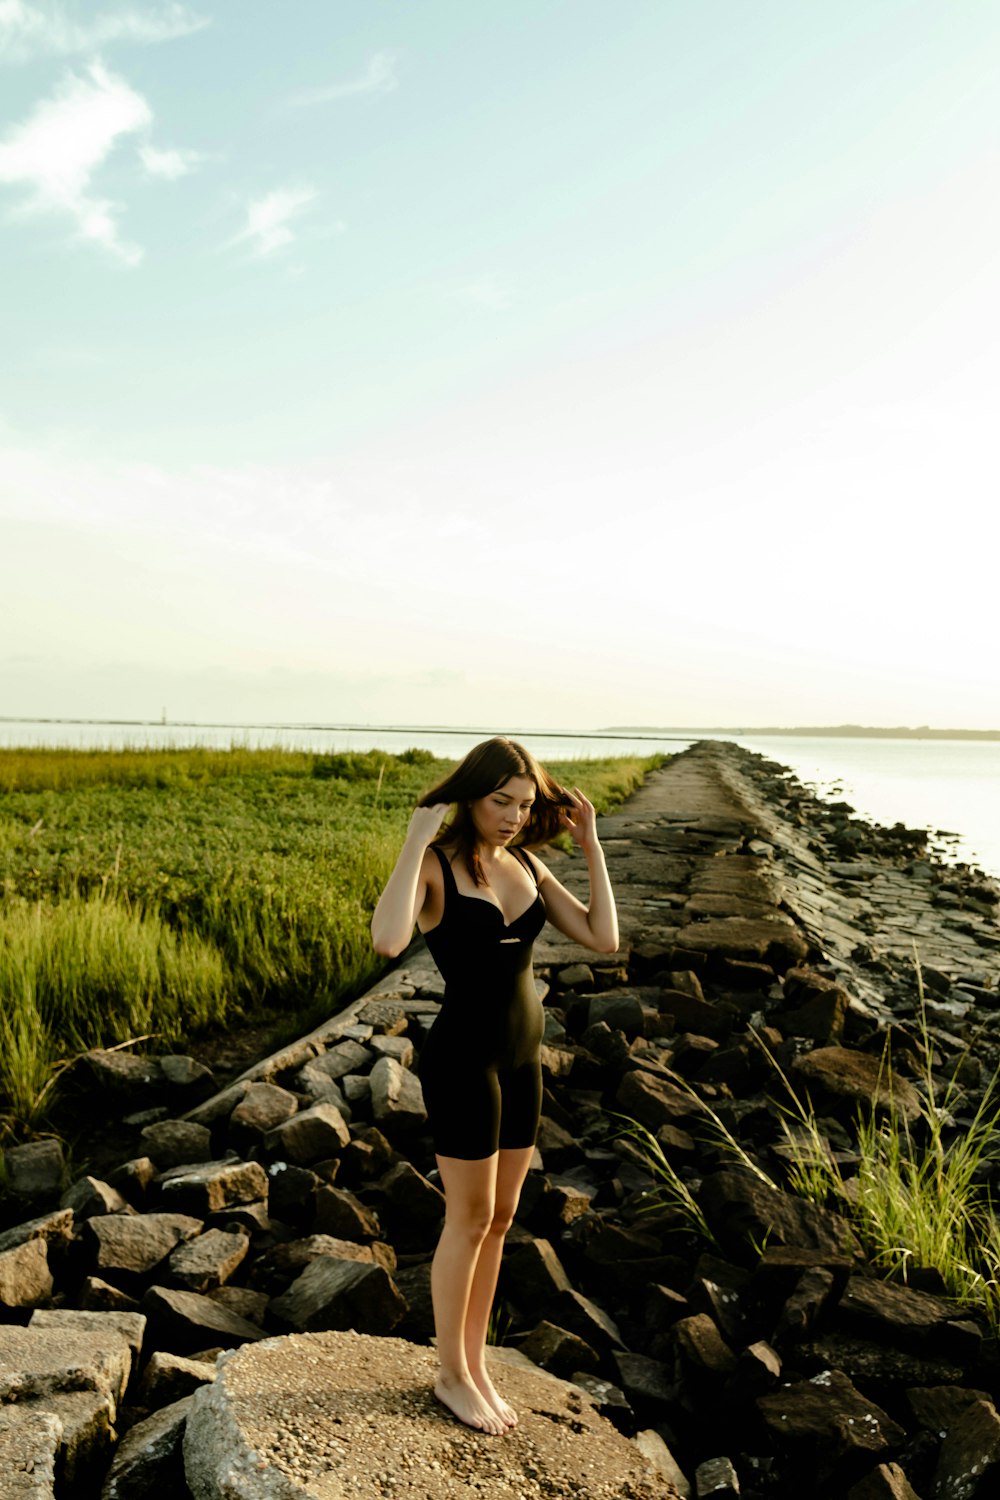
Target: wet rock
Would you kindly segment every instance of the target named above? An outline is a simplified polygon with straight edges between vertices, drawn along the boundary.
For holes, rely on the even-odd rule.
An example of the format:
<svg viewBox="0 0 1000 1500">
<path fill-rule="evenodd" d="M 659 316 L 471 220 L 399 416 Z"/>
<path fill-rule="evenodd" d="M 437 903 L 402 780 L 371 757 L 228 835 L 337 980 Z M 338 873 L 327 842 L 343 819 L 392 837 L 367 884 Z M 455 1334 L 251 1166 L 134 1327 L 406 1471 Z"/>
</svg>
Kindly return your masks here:
<svg viewBox="0 0 1000 1500">
<path fill-rule="evenodd" d="M 370 1073 L 372 1107 L 376 1123 L 391 1139 L 418 1130 L 426 1123 L 427 1114 L 419 1078 L 391 1056 L 381 1056 L 375 1064 Z"/>
<path fill-rule="evenodd" d="M 930 1492 L 930 1500 L 986 1500 L 995 1493 L 1000 1473 L 1000 1417 L 991 1400 L 974 1402 L 945 1435 Z"/>
<path fill-rule="evenodd" d="M 178 1244 L 195 1237 L 203 1229 L 201 1220 L 180 1213 L 163 1212 L 146 1214 L 107 1216 L 88 1220 L 83 1227 L 82 1240 L 89 1269 L 102 1275 L 127 1273 L 136 1276 L 150 1272 L 164 1260 Z"/>
<path fill-rule="evenodd" d="M 300 1165 L 308 1165 L 336 1155 L 351 1140 L 347 1124 L 337 1108 L 327 1101 L 322 1101 L 308 1109 L 300 1112 L 270 1132 L 266 1140 L 269 1149 Z"/>
<path fill-rule="evenodd" d="M 206 1162 L 211 1156 L 211 1133 L 207 1127 L 189 1121 L 165 1119 L 144 1127 L 140 1134 L 140 1146 L 160 1170 L 188 1163 Z"/>
<path fill-rule="evenodd" d="M 206 1292 L 223 1284 L 232 1276 L 245 1259 L 250 1247 L 249 1238 L 243 1234 L 211 1229 L 176 1248 L 170 1255 L 168 1266 L 171 1280 L 190 1291 Z"/>
<path fill-rule="evenodd" d="M 49 1268 L 46 1240 L 35 1237 L 12 1249 L 0 1253 L 0 1307 L 9 1309 L 35 1307 L 49 1298 L 53 1290 L 53 1281 Z"/>
<path fill-rule="evenodd" d="M 146 1291 L 141 1304 L 142 1310 L 148 1319 L 156 1346 L 161 1350 L 189 1354 L 217 1345 L 228 1348 L 265 1337 L 263 1330 L 205 1295 L 153 1285 Z"/>
<path fill-rule="evenodd" d="M 61 1143 L 53 1139 L 42 1139 L 4 1150 L 4 1161 L 7 1188 L 10 1193 L 23 1198 L 37 1198 L 56 1193 L 62 1188 L 65 1171 L 65 1161 Z"/>
<path fill-rule="evenodd" d="M 164 1207 L 204 1220 L 212 1213 L 237 1206 L 266 1200 L 268 1192 L 268 1178 L 260 1163 L 225 1160 L 196 1165 L 190 1168 L 182 1166 L 169 1169 L 160 1179 L 158 1189 Z"/>
<path fill-rule="evenodd" d="M 352 1329 L 360 1333 L 387 1334 L 398 1324 L 406 1312 L 406 1304 L 393 1280 L 382 1266 L 352 1260 L 339 1260 L 324 1256 L 312 1261 L 285 1293 L 270 1302 L 270 1316 L 281 1326 L 302 1332 L 341 1331 Z"/>
<path fill-rule="evenodd" d="M 838 1474 L 849 1478 L 869 1455 L 879 1455 L 902 1442 L 906 1433 L 873 1401 L 867 1400 L 839 1370 L 826 1370 L 807 1380 L 792 1384 L 757 1399 L 757 1408 L 779 1448 L 794 1457 L 803 1470 L 824 1481 Z"/>
<path fill-rule="evenodd" d="M 797 1060 L 793 1072 L 794 1079 L 806 1088 L 820 1113 L 830 1110 L 844 1112 L 854 1119 L 859 1108 L 893 1115 L 911 1124 L 922 1116 L 920 1096 L 910 1082 L 885 1067 L 880 1059 L 840 1047 L 822 1047 Z"/>
<path fill-rule="evenodd" d="M 188 1395 L 133 1426 L 119 1444 L 101 1494 L 101 1500 L 147 1500 L 151 1497 L 172 1494 L 182 1497 L 186 1490 L 183 1465 L 182 1438 L 191 1400 Z"/>
</svg>

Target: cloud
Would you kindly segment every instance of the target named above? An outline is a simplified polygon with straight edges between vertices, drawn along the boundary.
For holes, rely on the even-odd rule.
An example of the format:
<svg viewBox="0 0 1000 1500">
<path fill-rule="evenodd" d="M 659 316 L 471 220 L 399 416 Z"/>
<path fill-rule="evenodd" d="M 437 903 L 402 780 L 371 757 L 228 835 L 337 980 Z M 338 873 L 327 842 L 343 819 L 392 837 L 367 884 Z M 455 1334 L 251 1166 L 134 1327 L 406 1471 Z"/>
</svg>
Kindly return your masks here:
<svg viewBox="0 0 1000 1500">
<path fill-rule="evenodd" d="M 0 0 L 0 64 L 22 64 L 38 56 L 65 55 L 92 50 L 118 42 L 153 43 L 175 39 L 203 29 L 210 21 L 195 14 L 187 4 L 163 3 L 153 11 L 130 6 L 77 19 L 69 6 L 56 0 L 34 4 L 21 0 Z"/>
<path fill-rule="evenodd" d="M 397 89 L 398 82 L 395 72 L 395 55 L 387 52 L 377 52 L 370 58 L 366 72 L 356 79 L 322 88 L 303 92 L 295 96 L 289 101 L 292 106 L 307 106 L 370 93 L 387 93 Z"/>
<path fill-rule="evenodd" d="M 37 104 L 32 114 L 0 140 L 0 182 L 27 190 L 27 197 L 18 208 L 23 214 L 52 213 L 71 218 L 80 237 L 98 244 L 128 264 L 139 262 L 143 251 L 121 239 L 117 219 L 119 206 L 91 191 L 91 180 L 123 136 L 149 128 L 153 115 L 145 99 L 99 63 L 92 63 L 83 77 L 69 73 L 51 97 Z"/>
<path fill-rule="evenodd" d="M 276 189 L 262 198 L 252 200 L 247 206 L 247 225 L 228 242 L 230 246 L 249 242 L 253 253 L 257 257 L 268 256 L 294 242 L 295 235 L 288 222 L 301 214 L 319 195 L 315 189 L 304 186 L 299 188 Z"/>
<path fill-rule="evenodd" d="M 159 149 L 147 144 L 139 146 L 139 155 L 142 163 L 149 175 L 175 181 L 193 170 L 205 159 L 203 153 L 194 150 L 172 149 Z"/>
</svg>

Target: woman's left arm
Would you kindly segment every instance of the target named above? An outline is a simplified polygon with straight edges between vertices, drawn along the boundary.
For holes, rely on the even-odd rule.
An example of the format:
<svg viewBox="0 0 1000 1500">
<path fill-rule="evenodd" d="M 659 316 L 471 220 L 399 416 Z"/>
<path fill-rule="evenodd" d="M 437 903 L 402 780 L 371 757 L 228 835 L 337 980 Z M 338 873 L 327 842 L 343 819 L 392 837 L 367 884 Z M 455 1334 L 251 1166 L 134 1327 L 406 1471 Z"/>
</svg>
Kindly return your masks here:
<svg viewBox="0 0 1000 1500">
<path fill-rule="evenodd" d="M 537 864 L 539 887 L 548 918 L 559 931 L 576 943 L 600 953 L 615 953 L 619 945 L 617 912 L 603 853 L 596 831 L 596 810 L 579 788 L 573 788 L 574 805 L 571 810 L 561 809 L 560 821 L 586 857 L 590 883 L 590 900 L 586 907 L 560 883 L 545 865 Z"/>
</svg>

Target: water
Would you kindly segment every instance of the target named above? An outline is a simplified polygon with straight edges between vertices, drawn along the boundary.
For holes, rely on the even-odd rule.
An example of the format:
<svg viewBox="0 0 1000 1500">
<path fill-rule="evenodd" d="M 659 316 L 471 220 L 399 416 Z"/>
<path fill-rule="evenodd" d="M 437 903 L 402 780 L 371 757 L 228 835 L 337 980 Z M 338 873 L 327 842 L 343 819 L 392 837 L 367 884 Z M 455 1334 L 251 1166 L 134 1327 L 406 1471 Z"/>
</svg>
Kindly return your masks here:
<svg viewBox="0 0 1000 1500">
<path fill-rule="evenodd" d="M 1000 744 L 986 741 L 779 736 L 755 737 L 681 729 L 630 735 L 608 735 L 579 731 L 562 733 L 513 729 L 505 731 L 522 740 L 540 760 L 679 751 L 697 739 L 726 738 L 791 768 L 799 778 L 829 800 L 847 800 L 861 817 L 887 825 L 895 822 L 954 835 L 951 839 L 934 839 L 933 846 L 941 858 L 974 864 L 1000 879 Z M 486 729 L 449 730 L 441 726 L 389 730 L 378 726 L 330 726 L 298 724 L 228 725 L 0 720 L 0 746 L 35 745 L 104 748 L 210 745 L 281 746 L 324 751 L 377 748 L 398 751 L 417 745 L 453 761 L 493 731 Z"/>
</svg>

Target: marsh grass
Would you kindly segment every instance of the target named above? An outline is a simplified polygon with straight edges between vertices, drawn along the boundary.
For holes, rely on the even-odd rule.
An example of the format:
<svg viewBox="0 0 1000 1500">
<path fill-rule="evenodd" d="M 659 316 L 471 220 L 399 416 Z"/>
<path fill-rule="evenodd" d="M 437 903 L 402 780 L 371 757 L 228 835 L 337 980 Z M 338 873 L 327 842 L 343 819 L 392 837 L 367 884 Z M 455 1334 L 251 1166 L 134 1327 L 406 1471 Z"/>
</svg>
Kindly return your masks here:
<svg viewBox="0 0 1000 1500">
<path fill-rule="evenodd" d="M 290 1029 L 311 1026 L 375 978 L 385 965 L 371 950 L 370 913 L 390 872 L 416 798 L 449 767 L 423 750 L 328 753 L 235 746 L 231 749 L 0 750 L 0 1117 L 10 1127 L 38 1127 L 52 1106 L 60 1067 L 77 1051 L 151 1033 L 172 1047 L 213 1028 L 283 1013 Z M 547 763 L 557 779 L 583 785 L 601 813 L 618 804 L 664 757 Z"/>
</svg>

